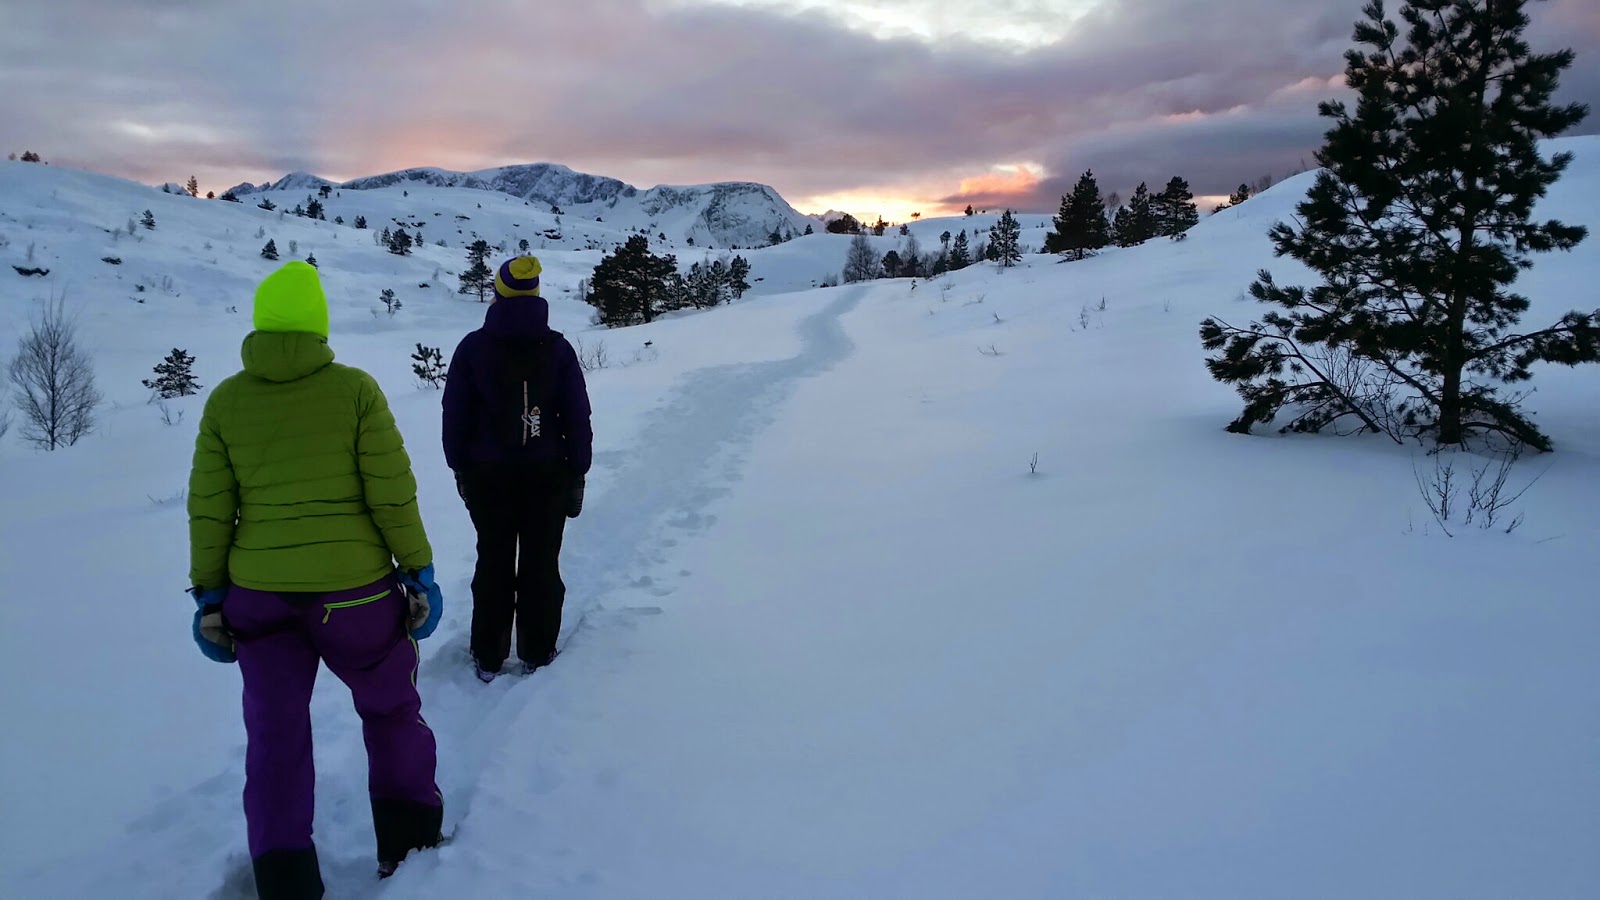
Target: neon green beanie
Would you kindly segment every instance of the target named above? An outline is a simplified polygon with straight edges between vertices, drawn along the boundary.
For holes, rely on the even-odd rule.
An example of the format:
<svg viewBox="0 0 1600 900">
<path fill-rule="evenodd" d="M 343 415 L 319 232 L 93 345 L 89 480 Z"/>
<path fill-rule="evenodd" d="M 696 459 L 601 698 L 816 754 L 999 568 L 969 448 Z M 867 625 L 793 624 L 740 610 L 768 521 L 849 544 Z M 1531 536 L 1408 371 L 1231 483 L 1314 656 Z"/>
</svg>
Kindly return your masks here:
<svg viewBox="0 0 1600 900">
<path fill-rule="evenodd" d="M 326 299 L 316 267 L 302 261 L 290 261 L 267 277 L 257 289 L 254 300 L 253 323 L 256 331 L 308 333 L 327 338 L 329 333 L 329 314 Z"/>
</svg>

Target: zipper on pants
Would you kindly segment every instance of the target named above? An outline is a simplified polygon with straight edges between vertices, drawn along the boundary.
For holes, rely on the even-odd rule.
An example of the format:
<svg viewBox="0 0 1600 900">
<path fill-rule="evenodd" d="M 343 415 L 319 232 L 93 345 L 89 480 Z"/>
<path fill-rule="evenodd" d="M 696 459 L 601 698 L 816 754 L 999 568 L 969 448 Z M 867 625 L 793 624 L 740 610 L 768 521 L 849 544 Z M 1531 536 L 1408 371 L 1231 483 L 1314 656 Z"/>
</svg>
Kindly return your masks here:
<svg viewBox="0 0 1600 900">
<path fill-rule="evenodd" d="M 384 590 L 383 592 L 369 597 L 359 599 L 329 603 L 324 604 L 325 614 L 321 624 L 328 624 L 333 611 L 337 609 L 348 609 L 370 604 L 391 596 L 392 590 Z"/>
</svg>

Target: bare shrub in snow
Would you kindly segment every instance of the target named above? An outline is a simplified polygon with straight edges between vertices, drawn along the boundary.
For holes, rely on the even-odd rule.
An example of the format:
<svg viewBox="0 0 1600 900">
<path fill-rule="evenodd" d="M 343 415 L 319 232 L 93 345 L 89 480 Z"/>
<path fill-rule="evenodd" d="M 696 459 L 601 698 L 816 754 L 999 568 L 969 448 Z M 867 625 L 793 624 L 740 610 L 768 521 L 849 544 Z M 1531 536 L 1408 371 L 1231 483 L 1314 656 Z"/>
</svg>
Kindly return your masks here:
<svg viewBox="0 0 1600 900">
<path fill-rule="evenodd" d="M 185 415 L 183 410 L 174 407 L 164 401 L 157 404 L 161 415 L 160 417 L 163 424 L 167 426 L 174 426 L 182 423 Z"/>
<path fill-rule="evenodd" d="M 601 340 L 592 345 L 586 344 L 582 338 L 577 338 L 575 347 L 581 369 L 586 372 L 590 372 L 610 367 L 609 353 L 605 342 Z"/>
<path fill-rule="evenodd" d="M 1039 454 L 1036 451 L 1032 456 L 1029 465 L 1029 471 L 1030 475 L 1038 475 Z"/>
<path fill-rule="evenodd" d="M 1468 465 L 1465 474 L 1457 469 L 1457 455 L 1440 452 L 1434 454 L 1434 471 L 1426 476 L 1413 464 L 1414 477 L 1419 491 L 1430 512 L 1446 535 L 1452 537 L 1451 524 L 1458 520 L 1462 526 L 1476 526 L 1485 530 L 1500 528 L 1509 535 L 1524 523 L 1524 515 L 1520 513 L 1508 520 L 1509 508 L 1523 497 L 1546 473 L 1541 472 L 1519 488 L 1511 486 L 1511 476 L 1522 456 L 1522 445 L 1515 445 L 1480 465 Z"/>
<path fill-rule="evenodd" d="M 93 429 L 95 410 L 104 398 L 96 388 L 91 361 L 78 342 L 76 322 L 67 314 L 64 295 L 52 299 L 27 333 L 19 339 L 18 356 L 10 362 L 9 373 L 24 420 L 21 436 L 36 447 L 49 451 L 72 445 Z"/>
</svg>

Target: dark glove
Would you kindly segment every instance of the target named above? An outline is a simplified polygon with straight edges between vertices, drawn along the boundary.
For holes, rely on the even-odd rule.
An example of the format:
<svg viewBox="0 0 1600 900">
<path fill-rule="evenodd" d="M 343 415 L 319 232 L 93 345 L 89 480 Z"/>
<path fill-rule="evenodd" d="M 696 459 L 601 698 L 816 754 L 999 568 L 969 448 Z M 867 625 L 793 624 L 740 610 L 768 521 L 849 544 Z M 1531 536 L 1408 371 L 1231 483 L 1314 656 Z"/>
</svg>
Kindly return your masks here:
<svg viewBox="0 0 1600 900">
<path fill-rule="evenodd" d="M 431 564 L 421 570 L 397 573 L 397 577 L 404 588 L 409 602 L 407 625 L 412 638 L 419 641 L 431 636 L 437 627 L 442 616 L 443 604 L 442 592 L 435 582 L 434 568 Z"/>
<path fill-rule="evenodd" d="M 575 519 L 579 517 L 583 509 L 586 481 L 585 476 L 576 476 L 570 488 L 566 514 L 568 518 Z"/>
<path fill-rule="evenodd" d="M 192 623 L 193 638 L 203 655 L 216 662 L 229 664 L 237 662 L 235 639 L 222 617 L 222 601 L 226 595 L 226 589 L 206 590 L 195 586 L 189 592 L 198 605 Z"/>
</svg>

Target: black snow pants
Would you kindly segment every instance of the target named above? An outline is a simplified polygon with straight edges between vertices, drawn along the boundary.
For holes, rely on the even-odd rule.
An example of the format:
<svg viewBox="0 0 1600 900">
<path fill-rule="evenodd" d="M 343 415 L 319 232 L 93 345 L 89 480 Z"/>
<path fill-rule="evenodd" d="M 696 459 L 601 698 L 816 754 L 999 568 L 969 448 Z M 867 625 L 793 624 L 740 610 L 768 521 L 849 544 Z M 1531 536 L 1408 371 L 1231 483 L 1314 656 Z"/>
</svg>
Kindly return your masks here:
<svg viewBox="0 0 1600 900">
<path fill-rule="evenodd" d="M 477 533 L 477 562 L 472 586 L 473 606 L 470 651 L 483 671 L 498 672 L 509 655 L 514 624 L 518 657 L 532 667 L 544 665 L 554 651 L 560 627 L 565 588 L 558 569 L 572 479 L 565 462 L 480 467 L 465 473 L 463 486 L 468 510 Z"/>
</svg>

